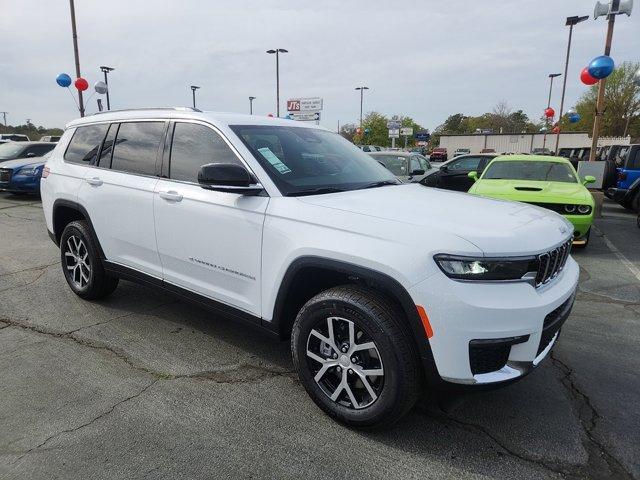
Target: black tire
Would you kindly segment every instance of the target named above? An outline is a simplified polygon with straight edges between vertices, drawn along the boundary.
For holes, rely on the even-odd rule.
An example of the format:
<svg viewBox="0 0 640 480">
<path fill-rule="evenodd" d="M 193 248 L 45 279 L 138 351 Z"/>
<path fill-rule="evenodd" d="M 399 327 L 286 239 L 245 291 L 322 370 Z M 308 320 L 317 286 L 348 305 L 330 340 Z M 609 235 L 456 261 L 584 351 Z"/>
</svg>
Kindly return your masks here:
<svg viewBox="0 0 640 480">
<path fill-rule="evenodd" d="M 602 189 L 606 192 L 608 188 L 616 186 L 617 180 L 617 169 L 614 161 L 606 161 L 603 176 L 603 182 Z"/>
<path fill-rule="evenodd" d="M 301 382 L 315 403 L 326 413 L 333 418 L 348 425 L 362 428 L 387 426 L 397 421 L 412 408 L 419 396 L 422 377 L 416 348 L 403 315 L 385 296 L 371 289 L 353 285 L 347 285 L 331 288 L 315 296 L 303 306 L 294 322 L 291 343 L 293 361 Z M 328 343 L 320 341 L 311 333 L 328 325 L 328 317 L 339 317 L 331 321 L 335 328 L 333 345 L 344 345 L 345 326 L 350 331 L 350 321 L 354 326 L 355 347 L 373 342 L 375 349 L 337 355 Z M 342 364 L 328 368 L 318 382 L 313 378 L 325 366 L 307 355 L 307 348 L 313 349 L 312 342 L 318 342 L 321 349 L 325 348 L 326 356 L 320 355 L 325 362 L 352 362 L 354 357 L 358 363 Z M 327 384 L 342 384 L 342 380 L 349 383 L 348 388 L 343 388 L 334 402 L 330 397 Z M 385 373 L 381 376 L 365 377 L 369 388 L 365 388 L 361 375 L 365 371 L 373 372 L 377 368 Z M 376 398 L 369 394 L 370 389 L 374 390 Z M 356 409 L 350 399 L 356 400 Z M 379 366 L 370 364 L 379 361 Z M 357 373 L 353 370 L 365 368 Z M 341 387 L 337 385 L 333 394 Z"/>
<path fill-rule="evenodd" d="M 88 300 L 103 298 L 112 293 L 117 287 L 119 279 L 106 274 L 99 254 L 99 250 L 89 227 L 85 221 L 73 221 L 66 226 L 61 236 L 60 245 L 61 262 L 64 276 L 72 291 L 77 295 Z"/>
</svg>

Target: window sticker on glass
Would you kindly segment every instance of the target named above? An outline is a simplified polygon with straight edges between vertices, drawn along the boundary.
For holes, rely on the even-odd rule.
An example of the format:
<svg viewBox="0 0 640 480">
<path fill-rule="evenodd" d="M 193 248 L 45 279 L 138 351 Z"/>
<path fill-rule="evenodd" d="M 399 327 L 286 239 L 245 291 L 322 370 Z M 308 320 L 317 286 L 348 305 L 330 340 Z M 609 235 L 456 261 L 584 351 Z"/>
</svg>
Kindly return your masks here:
<svg viewBox="0 0 640 480">
<path fill-rule="evenodd" d="M 262 155 L 279 173 L 284 174 L 292 172 L 268 147 L 265 147 L 257 149 Z"/>
</svg>

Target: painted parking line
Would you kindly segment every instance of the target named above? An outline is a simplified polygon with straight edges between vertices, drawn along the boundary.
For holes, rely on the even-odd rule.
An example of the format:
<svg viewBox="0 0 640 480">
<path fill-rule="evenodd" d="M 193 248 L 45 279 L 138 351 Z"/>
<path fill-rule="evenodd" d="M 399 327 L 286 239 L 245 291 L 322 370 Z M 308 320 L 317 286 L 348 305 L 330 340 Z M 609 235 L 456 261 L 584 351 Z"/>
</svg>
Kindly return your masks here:
<svg viewBox="0 0 640 480">
<path fill-rule="evenodd" d="M 640 269 L 623 254 L 607 237 L 603 234 L 601 230 L 594 226 L 593 227 L 601 236 L 601 237 L 607 246 L 634 276 L 640 283 Z"/>
</svg>

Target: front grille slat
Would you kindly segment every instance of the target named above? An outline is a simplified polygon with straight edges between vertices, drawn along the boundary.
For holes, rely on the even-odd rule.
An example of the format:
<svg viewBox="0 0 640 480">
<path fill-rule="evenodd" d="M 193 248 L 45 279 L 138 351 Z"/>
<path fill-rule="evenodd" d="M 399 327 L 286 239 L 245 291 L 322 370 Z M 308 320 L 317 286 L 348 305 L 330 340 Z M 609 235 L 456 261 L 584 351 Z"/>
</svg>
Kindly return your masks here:
<svg viewBox="0 0 640 480">
<path fill-rule="evenodd" d="M 537 260 L 538 265 L 536 277 L 536 288 L 546 284 L 559 275 L 559 274 L 563 269 L 569 257 L 571 246 L 571 240 L 569 240 L 557 248 L 538 255 Z"/>
</svg>

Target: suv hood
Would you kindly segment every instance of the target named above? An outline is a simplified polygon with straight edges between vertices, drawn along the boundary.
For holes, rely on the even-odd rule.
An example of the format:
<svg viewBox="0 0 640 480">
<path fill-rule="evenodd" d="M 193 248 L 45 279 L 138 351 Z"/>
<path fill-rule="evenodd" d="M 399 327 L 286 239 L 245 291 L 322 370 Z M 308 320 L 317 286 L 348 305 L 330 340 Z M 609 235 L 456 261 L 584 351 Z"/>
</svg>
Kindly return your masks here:
<svg viewBox="0 0 640 480">
<path fill-rule="evenodd" d="M 591 196 L 587 189 L 582 184 L 546 181 L 514 180 L 485 180 L 481 179 L 470 188 L 470 193 L 478 195 L 528 202 L 555 203 L 582 203 L 591 204 L 593 201 Z"/>
<path fill-rule="evenodd" d="M 487 256 L 510 255 L 528 255 L 546 251 L 566 240 L 572 235 L 573 227 L 560 215 L 545 209 L 526 204 L 482 198 L 464 193 L 447 191 L 423 186 L 418 184 L 397 185 L 331 194 L 302 197 L 298 198 L 301 202 L 389 221 L 389 230 L 393 231 L 394 223 L 399 222 L 424 228 L 426 249 L 430 232 L 445 232 L 462 238 L 473 244 Z M 446 252 L 447 245 L 437 246 Z M 327 223 L 332 218 L 327 216 Z"/>
<path fill-rule="evenodd" d="M 23 167 L 33 165 L 40 165 L 45 163 L 47 161 L 42 157 L 30 157 L 28 158 L 24 158 L 12 160 L 4 161 L 0 161 L 0 168 L 7 168 L 14 169 L 19 167 Z"/>
</svg>

